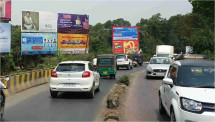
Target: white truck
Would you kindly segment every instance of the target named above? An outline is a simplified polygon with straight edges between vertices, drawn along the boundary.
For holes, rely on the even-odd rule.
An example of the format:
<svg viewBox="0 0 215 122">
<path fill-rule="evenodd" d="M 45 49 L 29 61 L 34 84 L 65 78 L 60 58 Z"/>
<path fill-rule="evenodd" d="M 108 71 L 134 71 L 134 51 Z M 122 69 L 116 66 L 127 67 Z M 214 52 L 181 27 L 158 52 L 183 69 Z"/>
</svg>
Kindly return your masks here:
<svg viewBox="0 0 215 122">
<path fill-rule="evenodd" d="M 174 46 L 168 45 L 157 45 L 156 48 L 156 53 L 155 57 L 167 57 L 172 58 L 174 54 Z"/>
</svg>

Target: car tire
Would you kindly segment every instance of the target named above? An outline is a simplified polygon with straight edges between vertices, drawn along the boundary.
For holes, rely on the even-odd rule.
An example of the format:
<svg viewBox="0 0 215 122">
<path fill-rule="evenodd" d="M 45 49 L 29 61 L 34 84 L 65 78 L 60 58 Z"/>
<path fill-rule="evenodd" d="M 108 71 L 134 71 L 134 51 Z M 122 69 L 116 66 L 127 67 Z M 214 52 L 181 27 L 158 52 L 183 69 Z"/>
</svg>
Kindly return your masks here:
<svg viewBox="0 0 215 122">
<path fill-rule="evenodd" d="M 173 109 L 172 108 L 170 115 L 170 121 L 172 122 L 176 122 L 175 114 Z"/>
<path fill-rule="evenodd" d="M 1 109 L 0 120 L 4 119 L 3 118 L 4 112 L 4 105 Z"/>
<path fill-rule="evenodd" d="M 119 67 L 117 67 L 117 70 L 119 70 Z"/>
<path fill-rule="evenodd" d="M 151 77 L 150 76 L 146 76 L 146 79 L 150 79 Z"/>
<path fill-rule="evenodd" d="M 95 94 L 95 85 L 93 83 L 93 86 L 90 91 L 89 94 L 89 98 L 92 99 L 94 98 Z"/>
<path fill-rule="evenodd" d="M 130 65 L 128 65 L 127 68 L 127 70 L 130 70 Z"/>
<path fill-rule="evenodd" d="M 134 66 L 130 65 L 131 68 L 129 69 L 133 69 L 133 67 Z"/>
<path fill-rule="evenodd" d="M 98 88 L 96 90 L 98 93 L 100 90 L 100 84 L 99 82 Z"/>
<path fill-rule="evenodd" d="M 53 98 L 57 98 L 58 92 L 56 91 L 50 91 L 51 97 Z"/>
<path fill-rule="evenodd" d="M 162 101 L 160 95 L 159 96 L 159 113 L 161 114 L 165 114 L 165 112 L 166 112 L 164 107 L 162 103 Z"/>
</svg>

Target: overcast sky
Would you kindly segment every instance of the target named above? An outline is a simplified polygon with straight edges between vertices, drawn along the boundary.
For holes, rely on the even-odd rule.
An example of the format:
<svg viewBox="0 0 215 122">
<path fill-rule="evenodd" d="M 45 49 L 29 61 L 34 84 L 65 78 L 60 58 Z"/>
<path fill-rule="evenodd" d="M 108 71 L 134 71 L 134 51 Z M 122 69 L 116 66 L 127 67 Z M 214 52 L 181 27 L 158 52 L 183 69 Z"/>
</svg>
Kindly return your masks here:
<svg viewBox="0 0 215 122">
<path fill-rule="evenodd" d="M 113 20 L 118 18 L 122 18 L 129 21 L 132 25 L 136 25 L 136 23 L 140 21 L 141 18 L 149 19 L 153 14 L 161 13 L 162 17 L 167 18 L 167 19 L 171 16 L 179 14 L 183 14 L 191 13 L 192 11 L 192 5 L 187 1 L 189 0 L 12 0 L 12 19 L 11 23 L 15 25 L 20 25 L 21 23 L 21 11 L 23 10 L 36 11 L 46 11 L 56 13 L 61 13 L 84 14 L 88 14 L 89 16 L 89 22 L 92 26 L 99 22 L 103 23 L 109 20 Z"/>
</svg>

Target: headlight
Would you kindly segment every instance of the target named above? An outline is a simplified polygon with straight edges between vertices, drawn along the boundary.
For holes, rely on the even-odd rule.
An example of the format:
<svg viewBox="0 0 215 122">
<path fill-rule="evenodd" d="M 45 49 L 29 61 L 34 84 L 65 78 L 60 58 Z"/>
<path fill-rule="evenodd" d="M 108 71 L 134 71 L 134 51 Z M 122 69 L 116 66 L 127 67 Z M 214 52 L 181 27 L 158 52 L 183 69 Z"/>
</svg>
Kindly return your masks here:
<svg viewBox="0 0 215 122">
<path fill-rule="evenodd" d="M 152 67 L 148 66 L 150 67 L 147 67 L 147 69 L 148 71 L 152 71 Z"/>
<path fill-rule="evenodd" d="M 181 98 L 181 105 L 182 109 L 193 112 L 198 112 L 202 110 L 202 104 L 199 102 L 189 99 L 185 98 Z"/>
</svg>

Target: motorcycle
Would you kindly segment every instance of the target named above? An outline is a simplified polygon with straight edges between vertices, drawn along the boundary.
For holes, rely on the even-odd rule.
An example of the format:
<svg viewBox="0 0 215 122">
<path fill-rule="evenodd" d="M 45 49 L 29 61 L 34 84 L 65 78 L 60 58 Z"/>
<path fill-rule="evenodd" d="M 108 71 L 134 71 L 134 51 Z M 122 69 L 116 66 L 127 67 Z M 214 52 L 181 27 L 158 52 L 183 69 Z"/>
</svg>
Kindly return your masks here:
<svg viewBox="0 0 215 122">
<path fill-rule="evenodd" d="M 7 88 L 0 80 L 0 120 L 2 120 L 4 113 L 5 101 L 6 97 L 4 93 L 4 89 L 8 89 Z"/>
</svg>

